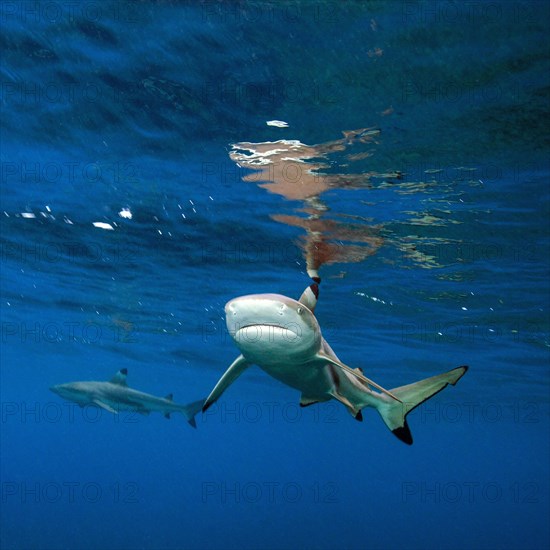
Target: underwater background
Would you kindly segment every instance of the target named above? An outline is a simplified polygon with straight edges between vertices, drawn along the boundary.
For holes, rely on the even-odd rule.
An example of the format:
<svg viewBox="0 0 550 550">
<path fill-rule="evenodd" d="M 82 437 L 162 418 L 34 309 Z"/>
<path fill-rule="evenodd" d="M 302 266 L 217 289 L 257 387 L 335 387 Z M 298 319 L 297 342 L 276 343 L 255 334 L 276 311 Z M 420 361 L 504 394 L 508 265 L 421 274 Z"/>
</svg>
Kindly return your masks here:
<svg viewBox="0 0 550 550">
<path fill-rule="evenodd" d="M 2 549 L 61 549 L 508 548 L 541 549 L 550 546 L 549 467 L 549 271 L 549 3 L 541 1 L 201 2 L 51 1 L 0 1 L 1 103 L 1 168 L 0 545 Z M 182 416 L 122 414 L 66 403 L 48 390 L 52 385 L 78 380 L 107 380 L 126 367 L 130 387 L 185 403 L 206 397 L 238 353 L 224 325 L 224 303 L 243 294 L 273 292 L 297 298 L 311 281 L 307 270 L 323 277 L 316 313 L 324 335 L 342 361 L 389 389 L 466 364 L 471 368 L 463 379 L 408 415 L 415 445 L 405 446 L 389 432 L 375 411 L 365 409 L 363 423 L 356 422 L 336 400 L 300 410 L 298 393 L 254 367 L 244 374 L 191 429 Z"/>
</svg>

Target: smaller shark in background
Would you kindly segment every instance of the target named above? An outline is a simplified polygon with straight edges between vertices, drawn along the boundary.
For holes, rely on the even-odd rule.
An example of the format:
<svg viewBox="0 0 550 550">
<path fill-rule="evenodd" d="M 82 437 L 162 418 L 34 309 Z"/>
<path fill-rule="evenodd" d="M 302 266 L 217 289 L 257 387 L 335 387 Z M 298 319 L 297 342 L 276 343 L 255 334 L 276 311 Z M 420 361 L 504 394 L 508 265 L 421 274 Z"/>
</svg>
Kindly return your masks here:
<svg viewBox="0 0 550 550">
<path fill-rule="evenodd" d="M 170 418 L 170 414 L 174 412 L 183 413 L 190 425 L 196 428 L 195 416 L 201 409 L 204 403 L 204 399 L 185 405 L 174 403 L 172 394 L 162 398 L 133 389 L 128 386 L 126 380 L 128 372 L 125 367 L 117 372 L 110 381 L 80 381 L 52 386 L 50 390 L 65 399 L 76 403 L 82 407 L 89 405 L 95 405 L 117 415 L 121 411 L 131 411 L 146 415 L 152 412 L 161 412 L 166 418 Z"/>
</svg>

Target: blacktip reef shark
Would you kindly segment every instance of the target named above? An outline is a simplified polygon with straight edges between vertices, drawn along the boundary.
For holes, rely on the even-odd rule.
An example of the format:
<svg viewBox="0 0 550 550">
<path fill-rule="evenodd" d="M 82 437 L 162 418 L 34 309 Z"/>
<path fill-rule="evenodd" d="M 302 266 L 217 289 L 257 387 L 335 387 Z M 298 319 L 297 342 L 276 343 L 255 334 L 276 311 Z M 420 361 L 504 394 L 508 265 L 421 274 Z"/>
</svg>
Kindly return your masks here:
<svg viewBox="0 0 550 550">
<path fill-rule="evenodd" d="M 343 404 L 355 419 L 362 421 L 362 408 L 371 407 L 376 409 L 387 426 L 398 439 L 411 446 L 413 440 L 406 418 L 407 414 L 450 384 L 454 385 L 467 372 L 468 366 L 462 366 L 441 374 L 407 385 L 387 390 L 363 375 L 361 369 L 353 369 L 341 362 L 323 337 L 314 312 L 318 297 L 320 278 L 315 278 L 316 283 L 309 286 L 298 300 L 276 294 L 258 294 L 239 297 L 228 302 L 225 307 L 227 329 L 241 353 L 222 376 L 204 403 L 204 413 L 248 367 L 255 364 L 273 377 L 302 392 L 300 403 L 303 407 L 334 399 Z"/>
<path fill-rule="evenodd" d="M 128 386 L 126 380 L 128 372 L 125 367 L 117 372 L 110 381 L 81 381 L 62 384 L 53 386 L 50 390 L 65 399 L 76 403 L 82 407 L 89 405 L 95 405 L 114 414 L 124 411 L 131 411 L 146 415 L 152 412 L 161 412 L 166 418 L 170 418 L 170 414 L 177 412 L 184 415 L 191 426 L 196 427 L 195 416 L 201 409 L 205 399 L 186 405 L 181 405 L 174 402 L 172 394 L 162 398 L 133 389 Z"/>
</svg>

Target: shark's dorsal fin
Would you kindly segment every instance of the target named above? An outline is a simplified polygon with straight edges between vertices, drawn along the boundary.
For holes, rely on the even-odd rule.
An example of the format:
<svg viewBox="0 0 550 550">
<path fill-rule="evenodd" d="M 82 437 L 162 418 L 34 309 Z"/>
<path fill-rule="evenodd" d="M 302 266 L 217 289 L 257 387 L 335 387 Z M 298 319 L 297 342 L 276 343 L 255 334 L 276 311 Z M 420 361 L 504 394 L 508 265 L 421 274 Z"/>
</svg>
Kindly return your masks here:
<svg viewBox="0 0 550 550">
<path fill-rule="evenodd" d="M 304 305 L 313 313 L 314 313 L 319 294 L 319 288 L 317 283 L 313 283 L 305 289 L 300 298 L 299 302 Z"/>
<path fill-rule="evenodd" d="M 122 368 L 124 369 L 119 370 L 110 381 L 111 383 L 120 385 L 125 386 L 127 385 L 126 379 L 128 372 L 127 368 Z"/>
<path fill-rule="evenodd" d="M 169 401 L 173 401 L 173 394 L 171 393 L 169 394 L 164 398 Z"/>
</svg>

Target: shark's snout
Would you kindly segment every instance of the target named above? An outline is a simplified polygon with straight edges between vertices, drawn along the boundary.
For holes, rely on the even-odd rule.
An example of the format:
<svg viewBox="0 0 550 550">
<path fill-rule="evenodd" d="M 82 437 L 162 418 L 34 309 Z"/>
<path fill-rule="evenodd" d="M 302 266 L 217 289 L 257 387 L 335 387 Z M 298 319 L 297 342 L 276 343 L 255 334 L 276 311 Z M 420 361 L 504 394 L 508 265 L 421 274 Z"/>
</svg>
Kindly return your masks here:
<svg viewBox="0 0 550 550">
<path fill-rule="evenodd" d="M 79 393 L 73 388 L 71 384 L 60 384 L 56 385 L 50 387 L 49 389 L 54 393 L 65 399 L 70 400 L 74 400 L 75 396 Z"/>
<path fill-rule="evenodd" d="M 225 306 L 227 330 L 241 352 L 249 361 L 260 364 L 266 364 L 273 361 L 278 362 L 294 361 L 314 352 L 319 347 L 320 339 L 320 333 L 318 325 L 312 312 L 304 304 L 281 295 L 273 294 L 260 294 L 240 297 L 229 301 Z"/>
<path fill-rule="evenodd" d="M 260 295 L 251 295 L 237 298 L 230 301 L 225 305 L 226 323 L 230 332 L 234 332 L 240 328 L 256 325 L 269 325 L 284 328 L 290 325 L 303 324 L 314 327 L 313 314 L 304 306 L 298 302 L 283 296 L 271 294 L 264 294 Z"/>
<path fill-rule="evenodd" d="M 50 390 L 51 391 L 57 395 L 58 395 L 63 398 L 70 398 L 69 391 L 63 386 L 65 385 L 54 385 L 49 388 Z"/>
</svg>

